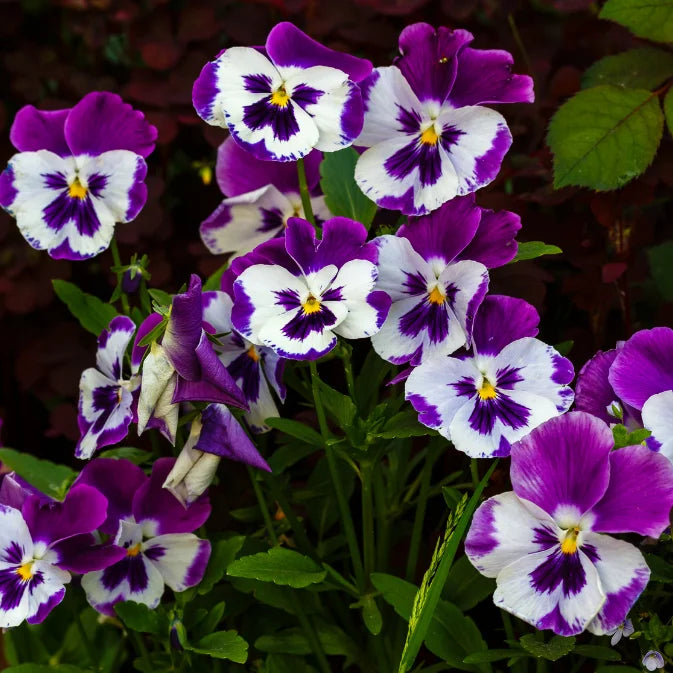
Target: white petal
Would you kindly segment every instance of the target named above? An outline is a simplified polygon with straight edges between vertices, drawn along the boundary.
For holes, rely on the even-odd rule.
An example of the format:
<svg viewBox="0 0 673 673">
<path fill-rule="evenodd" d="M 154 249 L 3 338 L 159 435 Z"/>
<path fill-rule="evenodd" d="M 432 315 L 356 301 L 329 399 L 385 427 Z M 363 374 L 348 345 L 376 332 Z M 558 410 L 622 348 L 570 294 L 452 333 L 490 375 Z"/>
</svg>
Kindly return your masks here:
<svg viewBox="0 0 673 673">
<path fill-rule="evenodd" d="M 380 329 L 380 318 L 377 309 L 366 301 L 374 287 L 377 277 L 377 267 L 367 260 L 355 259 L 348 262 L 342 266 L 332 284 L 332 288 L 339 288 L 345 305 L 348 310 L 348 315 L 334 332 L 346 338 L 361 338 L 373 335 Z"/>
<path fill-rule="evenodd" d="M 150 559 L 149 563 L 154 566 L 161 575 L 165 583 L 174 591 L 182 591 L 200 582 L 209 556 L 210 548 L 209 541 L 201 539 L 191 533 L 161 535 L 148 540 L 143 547 L 143 553 Z"/>
<path fill-rule="evenodd" d="M 154 342 L 143 363 L 140 395 L 138 403 L 138 435 L 142 434 L 151 416 L 160 417 L 167 414 L 169 410 L 166 406 L 166 389 L 171 387 L 171 380 L 174 385 L 175 371 L 165 354 L 163 348 Z"/>
<path fill-rule="evenodd" d="M 654 439 L 661 444 L 660 452 L 673 462 L 673 391 L 666 391 L 651 396 L 644 404 L 642 410 L 642 418 L 644 427 L 650 430 Z"/>
</svg>

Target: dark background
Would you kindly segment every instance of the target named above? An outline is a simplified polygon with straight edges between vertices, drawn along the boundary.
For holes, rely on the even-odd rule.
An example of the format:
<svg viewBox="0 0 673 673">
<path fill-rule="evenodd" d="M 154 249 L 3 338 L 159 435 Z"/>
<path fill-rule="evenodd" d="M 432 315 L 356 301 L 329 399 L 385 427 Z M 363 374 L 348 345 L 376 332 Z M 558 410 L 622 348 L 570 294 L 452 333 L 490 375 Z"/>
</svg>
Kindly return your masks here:
<svg viewBox="0 0 673 673">
<path fill-rule="evenodd" d="M 649 271 L 647 249 L 671 238 L 673 162 L 669 133 L 647 174 L 618 191 L 598 194 L 576 189 L 552 190 L 551 155 L 544 142 L 548 120 L 560 104 L 579 88 L 582 71 L 599 58 L 637 44 L 624 28 L 598 19 L 598 4 L 581 0 L 539 0 L 535 2 L 501 2 L 494 0 L 343 0 L 336 2 L 301 0 L 236 0 L 115 2 L 108 0 L 0 0 L 0 168 L 14 152 L 7 138 L 15 111 L 29 103 L 46 109 L 71 106 L 90 90 L 113 90 L 144 112 L 159 129 L 158 147 L 149 160 L 149 201 L 136 221 L 116 228 L 123 262 L 135 251 L 151 255 L 152 286 L 175 292 L 193 271 L 205 278 L 225 261 L 209 254 L 199 240 L 198 225 L 222 199 L 214 180 L 204 185 L 203 169 L 214 165 L 216 147 L 227 134 L 200 121 L 191 105 L 191 86 L 204 63 L 226 46 L 263 44 L 270 28 L 279 20 L 290 20 L 328 46 L 369 58 L 376 65 L 389 65 L 397 50 L 397 37 L 403 26 L 417 21 L 470 29 L 475 35 L 474 47 L 508 49 L 515 57 L 515 70 L 533 75 L 537 101 L 532 105 L 501 106 L 516 139 L 496 182 L 477 194 L 480 205 L 518 212 L 524 221 L 519 240 L 544 240 L 565 250 L 561 256 L 509 266 L 492 272 L 491 291 L 523 297 L 537 306 L 543 316 L 541 336 L 551 344 L 574 340 L 570 356 L 578 368 L 599 348 L 608 348 L 639 328 L 673 323 L 672 304 L 665 302 Z M 80 371 L 94 364 L 95 338 L 83 330 L 51 291 L 51 278 L 69 279 L 106 300 L 114 285 L 109 251 L 84 263 L 55 260 L 28 247 L 9 216 L 0 211 L 0 413 L 3 444 L 61 462 L 73 462 L 72 450 L 78 436 L 75 409 Z"/>
</svg>

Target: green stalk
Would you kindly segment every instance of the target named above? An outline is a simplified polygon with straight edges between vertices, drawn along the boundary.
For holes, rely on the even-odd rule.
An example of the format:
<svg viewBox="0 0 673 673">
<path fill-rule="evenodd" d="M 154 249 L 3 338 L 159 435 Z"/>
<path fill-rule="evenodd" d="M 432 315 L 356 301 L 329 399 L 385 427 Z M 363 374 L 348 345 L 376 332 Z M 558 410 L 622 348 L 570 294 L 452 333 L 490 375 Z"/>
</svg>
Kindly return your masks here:
<svg viewBox="0 0 673 673">
<path fill-rule="evenodd" d="M 259 485 L 256 479 L 255 474 L 250 466 L 247 466 L 247 470 L 264 520 L 266 528 L 274 546 L 278 546 L 278 540 L 268 507 L 266 501 Z"/>
<path fill-rule="evenodd" d="M 373 477 L 374 496 L 375 502 L 377 526 L 377 568 L 382 572 L 387 571 L 390 540 L 390 517 L 386 507 L 385 486 L 381 470 L 382 469 L 374 470 Z"/>
<path fill-rule="evenodd" d="M 91 666 L 93 670 L 98 671 L 100 667 L 97 662 L 97 653 L 84 628 L 84 626 L 81 620 L 81 615 L 77 609 L 73 610 L 75 623 L 81 639 L 85 646 L 88 655 L 91 661 Z"/>
<path fill-rule="evenodd" d="M 512 641 L 516 641 L 516 637 L 514 631 L 513 624 L 509 613 L 501 609 L 502 620 L 507 640 Z M 517 659 L 512 665 L 512 673 L 525 673 L 527 669 L 526 662 Z"/>
<path fill-rule="evenodd" d="M 297 170 L 302 206 L 304 211 L 305 219 L 307 220 L 315 227 L 316 224 L 311 202 L 307 181 L 304 160 L 305 159 L 301 158 L 297 161 Z"/>
<path fill-rule="evenodd" d="M 130 638 L 133 642 L 134 646 L 143 662 L 145 670 L 149 671 L 153 670 L 149 654 L 141 635 L 134 631 L 129 629 L 128 632 Z"/>
<path fill-rule="evenodd" d="M 476 488 L 480 481 L 479 476 L 477 459 L 472 458 L 470 462 L 470 469 L 473 483 L 473 487 Z"/>
<path fill-rule="evenodd" d="M 318 419 L 321 435 L 323 439 L 331 479 L 337 500 L 339 510 L 354 568 L 357 584 L 360 591 L 364 590 L 366 580 L 358 543 L 353 521 L 338 470 L 337 459 L 333 448 L 329 442 L 329 431 L 327 425 L 325 413 L 320 396 L 318 385 L 319 378 L 315 361 L 311 360 L 310 365 L 312 388 L 316 412 Z"/>
<path fill-rule="evenodd" d="M 409 552 L 406 569 L 406 577 L 407 581 L 413 582 L 414 578 L 420 550 L 420 545 L 431 479 L 434 458 L 431 445 L 426 448 L 426 455 L 421 477 L 420 493 L 418 498 Z"/>
<path fill-rule="evenodd" d="M 123 272 L 117 270 L 116 274 L 117 278 L 117 285 L 121 291 L 121 298 L 123 310 L 126 315 L 130 315 L 130 308 L 127 295 L 122 289 L 123 276 Z M 113 237 L 111 241 L 111 246 L 110 246 L 113 257 L 113 262 L 116 267 L 122 267 L 118 246 L 115 238 Z"/>
<path fill-rule="evenodd" d="M 374 520 L 374 506 L 372 484 L 372 464 L 367 461 L 361 464 L 361 482 L 362 512 L 363 528 L 362 532 L 363 544 L 364 570 L 366 581 L 369 582 L 369 576 L 374 571 L 375 565 L 375 543 Z"/>
</svg>

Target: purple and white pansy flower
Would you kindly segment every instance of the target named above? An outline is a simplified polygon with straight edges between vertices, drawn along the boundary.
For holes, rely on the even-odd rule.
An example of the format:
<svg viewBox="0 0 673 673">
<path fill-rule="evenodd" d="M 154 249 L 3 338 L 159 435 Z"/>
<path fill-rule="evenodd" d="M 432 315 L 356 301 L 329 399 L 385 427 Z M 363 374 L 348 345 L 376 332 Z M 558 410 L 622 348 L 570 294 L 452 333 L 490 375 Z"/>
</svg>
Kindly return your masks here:
<svg viewBox="0 0 673 673">
<path fill-rule="evenodd" d="M 200 117 L 210 124 L 228 128 L 235 141 L 259 160 L 295 161 L 307 155 L 313 149 L 329 152 L 351 145 L 362 129 L 363 113 L 361 93 L 356 83 L 368 76 L 372 67 L 369 61 L 331 50 L 316 42 L 290 23 L 281 22 L 270 31 L 264 48 L 232 47 L 225 50 L 203 68 L 193 87 L 193 104 Z"/>
<path fill-rule="evenodd" d="M 105 497 L 95 489 L 86 485 L 73 485 L 63 502 L 52 501 L 46 497 L 20 488 L 20 484 L 6 476 L 0 494 L 0 628 L 16 626 L 25 620 L 32 624 L 39 623 L 64 599 L 66 585 L 71 581 L 71 573 L 84 573 L 101 569 L 117 562 L 124 554 L 123 550 L 113 545 L 97 545 L 92 534 L 105 520 L 107 515 L 107 502 Z M 13 482 L 9 488 L 5 488 L 5 482 L 8 478 Z"/>
<path fill-rule="evenodd" d="M 641 412 L 643 425 L 653 434 L 647 439 L 648 447 L 661 452 L 673 463 L 673 330 L 667 327 L 659 327 L 649 330 L 642 330 L 633 335 L 622 347 L 610 368 L 609 379 L 612 386 L 621 399 L 636 410 Z"/>
<path fill-rule="evenodd" d="M 110 323 L 108 328 L 102 332 L 98 339 L 98 348 L 96 358 L 97 368 L 88 368 L 81 374 L 78 413 L 78 423 L 81 436 L 76 447 L 75 454 L 78 458 L 87 459 L 97 450 L 104 446 L 115 444 L 128 435 L 128 428 L 134 418 L 134 409 L 135 393 L 139 387 L 138 362 L 132 364 L 131 375 L 127 380 L 123 374 L 125 353 L 136 329 L 132 320 L 125 316 L 117 316 Z"/>
<path fill-rule="evenodd" d="M 404 29 L 399 38 L 400 54 L 393 66 L 376 68 L 362 84 L 365 109 L 364 128 L 354 144 L 369 148 L 359 157 L 354 177 L 364 193 L 382 207 L 401 211 L 408 215 L 421 215 L 431 212 L 453 197 L 471 193 L 491 182 L 499 172 L 502 159 L 513 141 L 506 122 L 501 114 L 483 105 L 495 103 L 532 102 L 534 97 L 531 77 L 511 74 L 512 57 L 508 52 L 497 50 L 477 50 L 468 46 L 474 36 L 463 30 L 435 29 L 427 23 L 416 23 Z"/>
<path fill-rule="evenodd" d="M 573 400 L 573 391 L 568 386 L 574 375 L 573 365 L 552 348 L 536 338 L 539 316 L 534 307 L 520 299 L 492 294 L 483 301 L 475 319 L 471 352 L 454 357 L 433 357 L 413 369 L 406 382 L 405 395 L 419 413 L 419 420 L 453 442 L 455 448 L 474 458 L 486 458 L 509 455 L 512 444 L 549 419 L 568 410 Z"/>
<path fill-rule="evenodd" d="M 217 355 L 203 327 L 202 285 L 198 276 L 192 275 L 187 291 L 174 296 L 166 326 L 161 342 L 153 341 L 143 362 L 140 393 L 138 403 L 138 433 L 142 434 L 147 427 L 156 427 L 174 444 L 180 401 L 201 401 L 227 404 L 245 409 L 247 405 L 243 394 Z M 150 315 L 139 328 L 134 348 L 134 358 L 140 348 L 139 343 L 164 319 L 159 313 Z"/>
<path fill-rule="evenodd" d="M 234 329 L 231 320 L 233 288 L 228 287 L 238 266 L 235 262 L 231 269 L 226 272 L 223 278 L 223 287 L 227 286 L 229 293 L 220 291 L 203 293 L 203 310 L 204 328 L 219 342 L 213 346 L 219 358 L 242 391 L 249 409 L 243 414 L 247 424 L 254 433 L 261 433 L 270 430 L 264 419 L 280 416 L 273 394 L 283 403 L 286 396 L 286 388 L 282 380 L 285 360 L 268 347 L 254 344 L 241 335 Z"/>
<path fill-rule="evenodd" d="M 239 147 L 231 137 L 219 147 L 216 168 L 216 177 L 221 190 L 227 196 L 213 213 L 201 223 L 200 232 L 202 241 L 213 255 L 233 252 L 236 257 L 249 252 L 262 242 L 283 234 L 289 216 L 305 217 L 301 199 L 296 165 L 292 164 L 258 160 L 249 153 Z M 328 219 L 331 215 L 318 188 L 320 176 L 319 169 L 321 154 L 315 150 L 304 158 L 307 185 L 310 192 L 312 209 L 318 223 Z"/>
<path fill-rule="evenodd" d="M 238 259 L 241 272 L 233 283 L 235 300 L 232 312 L 232 323 L 237 332 L 255 345 L 267 346 L 281 357 L 300 360 L 314 360 L 329 352 L 336 345 L 337 335 L 352 339 L 370 337 L 381 328 L 390 307 L 390 297 L 384 292 L 374 289 L 377 277 L 377 251 L 375 245 L 366 242 L 367 232 L 362 224 L 343 217 L 334 217 L 324 223 L 322 240 L 316 240 L 314 227 L 308 221 L 290 217 L 284 239 L 276 239 L 263 244 L 247 255 Z"/>
<path fill-rule="evenodd" d="M 610 634 L 621 624 L 648 582 L 650 571 L 640 551 L 629 543 L 610 536 L 615 533 L 632 533 L 657 538 L 669 524 L 669 514 L 673 501 L 673 466 L 662 456 L 641 445 L 612 450 L 614 442 L 611 430 L 602 420 L 584 412 L 572 412 L 549 420 L 512 446 L 511 482 L 514 490 L 488 498 L 475 513 L 465 544 L 466 554 L 475 567 L 485 576 L 496 578 L 495 604 L 540 629 L 550 629 L 562 636 L 576 635 L 586 629 L 597 635 Z"/>
<path fill-rule="evenodd" d="M 16 218 L 18 228 L 29 244 L 39 250 L 47 250 L 51 257 L 78 260 L 93 257 L 107 248 L 114 234 L 115 224 L 129 222 L 138 215 L 147 198 L 145 158 L 153 151 L 157 133 L 156 128 L 147 122 L 143 114 L 122 101 L 115 93 L 94 92 L 87 95 L 71 109 L 41 111 L 28 105 L 18 112 L 10 131 L 10 139 L 19 152 L 10 159 L 7 169 L 0 176 L 0 205 Z"/>
<path fill-rule="evenodd" d="M 373 348 L 383 358 L 396 364 L 407 363 L 417 365 L 434 355 L 448 355 L 462 347 L 470 347 L 473 318 L 487 291 L 489 281 L 487 267 L 497 267 L 510 261 L 518 249 L 514 237 L 520 227 L 520 219 L 514 213 L 485 210 L 475 205 L 472 195 L 452 200 L 430 215 L 415 219 L 400 228 L 395 236 L 387 234 L 374 240 L 379 250 L 379 271 L 377 289 L 385 291 L 392 299 L 391 311 L 381 330 L 372 339 Z"/>
<path fill-rule="evenodd" d="M 191 533 L 206 521 L 211 510 L 207 497 L 202 496 L 186 508 L 167 490 L 162 486 L 175 462 L 173 458 L 161 458 L 154 463 L 150 477 L 146 476 L 140 468 L 128 460 L 97 458 L 85 466 L 76 483 L 96 488 L 107 497 L 109 504 L 107 517 L 100 527 L 101 532 L 114 536 L 115 544 L 123 549 L 123 558 L 103 570 L 87 573 L 81 580 L 89 602 L 95 609 L 107 615 L 114 616 L 113 606 L 118 602 L 131 600 L 154 608 L 158 605 L 166 585 L 178 592 L 198 584 L 202 578 L 210 555 L 210 543 Z"/>
<path fill-rule="evenodd" d="M 170 491 L 184 504 L 188 506 L 201 496 L 212 482 L 221 459 L 225 458 L 271 472 L 270 468 L 248 436 L 243 428 L 224 404 L 211 404 L 191 423 L 190 434 L 163 486 Z"/>
</svg>

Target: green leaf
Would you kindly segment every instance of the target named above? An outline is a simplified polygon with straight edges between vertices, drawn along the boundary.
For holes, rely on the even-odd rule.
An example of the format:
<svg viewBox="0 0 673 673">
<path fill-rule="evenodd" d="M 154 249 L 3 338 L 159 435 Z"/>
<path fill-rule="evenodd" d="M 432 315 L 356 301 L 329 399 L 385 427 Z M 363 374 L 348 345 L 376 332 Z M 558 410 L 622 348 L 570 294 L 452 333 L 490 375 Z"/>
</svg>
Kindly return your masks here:
<svg viewBox="0 0 673 673">
<path fill-rule="evenodd" d="M 212 274 L 208 278 L 203 285 L 203 291 L 219 291 L 221 288 L 221 280 L 222 276 L 229 266 L 230 262 L 229 260 L 221 266 Z"/>
<path fill-rule="evenodd" d="M 513 649 L 492 649 L 474 653 L 467 656 L 463 661 L 465 664 L 474 664 L 492 662 L 507 659 L 524 657 L 529 655 L 521 650 Z"/>
<path fill-rule="evenodd" d="M 137 465 L 140 465 L 152 459 L 152 453 L 145 450 L 132 447 L 120 447 L 103 451 L 97 456 L 107 458 L 125 459 L 129 460 Z"/>
<path fill-rule="evenodd" d="M 345 429 L 350 427 L 357 413 L 357 409 L 350 397 L 339 392 L 322 381 L 318 379 L 317 383 L 322 401 L 326 409 L 336 420 L 341 428 Z"/>
<path fill-rule="evenodd" d="M 434 431 L 418 422 L 418 414 L 413 410 L 406 410 L 395 415 L 385 424 L 381 432 L 377 433 L 376 436 L 387 439 L 427 436 L 438 434 Z"/>
<path fill-rule="evenodd" d="M 316 563 L 312 559 L 292 550 L 275 546 L 269 551 L 243 557 L 231 563 L 227 569 L 227 574 L 231 576 L 260 580 L 294 588 L 302 588 L 323 581 L 327 573 Z"/>
<path fill-rule="evenodd" d="M 459 545 L 466 532 L 472 516 L 478 505 L 481 495 L 498 463 L 496 459 L 485 474 L 466 505 L 459 504 L 449 517 L 444 538 L 441 544 L 437 547 L 429 568 L 424 577 L 415 599 L 406 640 L 399 665 L 399 673 L 404 673 L 411 668 L 428 631 L 444 585 Z"/>
<path fill-rule="evenodd" d="M 626 87 L 653 90 L 667 79 L 673 75 L 673 53 L 664 50 L 648 46 L 629 50 L 618 54 L 605 57 L 593 64 L 584 74 L 582 78 L 582 89 L 605 84 Z"/>
<path fill-rule="evenodd" d="M 673 301 L 673 274 L 671 274 L 671 269 L 673 265 L 673 241 L 667 241 L 659 245 L 652 247 L 647 250 L 651 274 L 658 290 L 664 300 L 669 301 Z"/>
<path fill-rule="evenodd" d="M 673 87 L 667 93 L 664 99 L 663 103 L 663 107 L 666 121 L 668 128 L 670 134 L 673 135 Z"/>
<path fill-rule="evenodd" d="M 266 657 L 263 673 L 315 673 L 315 669 L 304 659 L 299 657 L 285 654 L 271 653 Z"/>
<path fill-rule="evenodd" d="M 628 666 L 614 666 L 610 665 L 608 666 L 602 666 L 597 669 L 595 673 L 642 673 L 642 669 L 638 669 Z"/>
<path fill-rule="evenodd" d="M 84 329 L 98 337 L 108 326 L 111 320 L 119 315 L 113 306 L 104 302 L 98 298 L 82 291 L 75 284 L 62 280 L 52 280 L 55 293 L 67 306 L 70 311 L 78 320 Z"/>
<path fill-rule="evenodd" d="M 64 498 L 69 486 L 75 478 L 77 473 L 69 467 L 38 458 L 30 454 L 21 452 L 8 448 L 0 448 L 0 461 L 44 494 L 60 500 Z"/>
<path fill-rule="evenodd" d="M 76 666 L 67 664 L 47 664 L 26 663 L 15 666 L 7 667 L 3 669 L 3 673 L 83 673 L 85 669 L 80 668 Z"/>
<path fill-rule="evenodd" d="M 321 187 L 327 207 L 335 215 L 347 217 L 360 222 L 368 229 L 376 213 L 377 205 L 365 196 L 356 183 L 354 177 L 355 165 L 359 157 L 358 152 L 351 147 L 339 151 L 326 153 L 320 165 L 321 181 Z"/>
<path fill-rule="evenodd" d="M 159 635 L 160 633 L 158 613 L 143 604 L 131 601 L 117 603 L 113 608 L 126 627 L 134 631 L 149 633 Z"/>
<path fill-rule="evenodd" d="M 369 595 L 367 595 L 362 598 L 362 614 L 363 620 L 369 632 L 376 636 L 381 632 L 383 625 L 383 621 L 381 613 L 377 606 L 375 598 Z"/>
<path fill-rule="evenodd" d="M 617 189 L 644 172 L 653 160 L 663 132 L 663 116 L 657 97 L 643 89 L 626 89 L 610 85 L 603 85 L 579 92 L 560 107 L 551 120 L 547 141 L 554 155 L 554 188 L 559 188 L 570 185 L 589 187 L 599 191 Z"/>
<path fill-rule="evenodd" d="M 166 307 L 171 306 L 173 297 L 172 295 L 162 290 L 154 288 L 150 288 L 148 292 L 153 301 L 157 303 L 158 305 Z"/>
<path fill-rule="evenodd" d="M 567 340 L 553 345 L 553 347 L 561 356 L 567 357 L 571 351 L 574 345 L 574 340 Z"/>
<path fill-rule="evenodd" d="M 527 651 L 534 656 L 552 661 L 556 661 L 571 652 L 574 648 L 576 639 L 573 637 L 564 637 L 556 635 L 547 642 L 540 641 L 535 634 L 526 634 L 520 638 L 521 646 Z"/>
<path fill-rule="evenodd" d="M 614 21 L 626 27 L 637 36 L 660 42 L 673 42 L 673 0 L 607 0 L 599 14 L 600 18 Z"/>
<path fill-rule="evenodd" d="M 661 558 L 652 554 L 645 554 L 645 558 L 651 572 L 650 580 L 654 582 L 665 583 L 673 583 L 673 566 L 665 561 Z"/>
<path fill-rule="evenodd" d="M 265 423 L 271 427 L 277 429 L 286 434 L 318 448 L 323 448 L 324 443 L 320 434 L 310 427 L 302 423 L 290 419 L 275 417 L 265 419 Z"/>
<path fill-rule="evenodd" d="M 619 652 L 609 647 L 598 646 L 594 645 L 579 645 L 575 647 L 574 652 L 577 655 L 593 659 L 609 661 L 621 661 L 621 656 Z"/>
<path fill-rule="evenodd" d="M 220 581 L 242 547 L 245 540 L 245 536 L 235 536 L 225 540 L 219 540 L 212 543 L 212 552 L 205 572 L 203 578 L 197 588 L 199 594 L 204 595 L 209 593 L 215 585 Z"/>
<path fill-rule="evenodd" d="M 519 242 L 517 254 L 509 264 L 521 261 L 534 259 L 541 256 L 559 254 L 563 251 L 557 246 L 544 243 L 540 241 L 530 241 L 526 242 Z"/>
<path fill-rule="evenodd" d="M 646 440 L 650 436 L 651 432 L 644 428 L 637 429 L 630 433 L 625 426 L 619 424 L 613 426 L 612 430 L 615 443 L 614 448 L 619 449 L 628 446 L 635 446 L 640 444 Z"/>
<path fill-rule="evenodd" d="M 479 602 L 492 595 L 495 589 L 495 581 L 482 575 L 474 567 L 466 556 L 462 556 L 452 567 L 446 582 L 443 593 L 444 598 L 457 606 L 460 610 L 466 611 L 476 606 Z"/>
<path fill-rule="evenodd" d="M 227 659 L 242 664 L 246 662 L 248 657 L 248 643 L 234 630 L 214 632 L 201 639 L 189 647 L 190 650 L 197 653 L 220 659 Z"/>
</svg>

